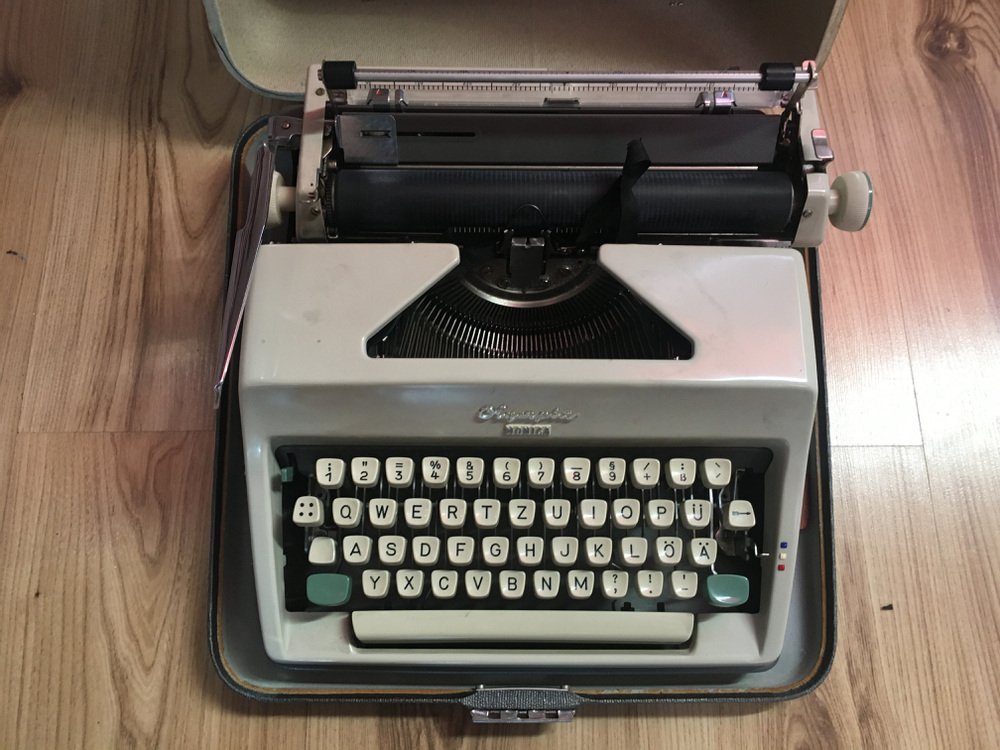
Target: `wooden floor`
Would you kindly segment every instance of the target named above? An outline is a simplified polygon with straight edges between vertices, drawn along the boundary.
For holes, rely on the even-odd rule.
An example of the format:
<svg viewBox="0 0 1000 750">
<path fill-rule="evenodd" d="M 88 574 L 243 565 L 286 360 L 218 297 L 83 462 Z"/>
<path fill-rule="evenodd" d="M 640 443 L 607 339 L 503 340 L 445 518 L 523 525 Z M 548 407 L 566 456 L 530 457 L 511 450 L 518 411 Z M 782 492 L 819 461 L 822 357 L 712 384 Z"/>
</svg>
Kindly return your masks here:
<svg viewBox="0 0 1000 750">
<path fill-rule="evenodd" d="M 239 88 L 217 59 L 198 0 L 36 2 L 5 0 L 0 5 L 0 482 L 0 716 L 0 748 L 85 746 L 466 747 L 488 738 L 502 746 L 594 747 L 996 747 L 1000 742 L 1000 274 L 1000 5 L 990 0 L 856 0 L 847 13 L 833 56 L 824 70 L 821 100 L 841 171 L 864 167 L 874 176 L 877 203 L 870 227 L 860 235 L 833 234 L 822 250 L 832 429 L 840 626 L 838 653 L 829 679 L 809 697 L 779 705 L 707 705 L 588 710 L 571 726 L 511 729 L 470 727 L 459 710 L 257 705 L 230 692 L 215 675 L 205 645 L 213 426 L 209 384 L 218 328 L 229 153 L 242 127 L 274 105 Z"/>
</svg>

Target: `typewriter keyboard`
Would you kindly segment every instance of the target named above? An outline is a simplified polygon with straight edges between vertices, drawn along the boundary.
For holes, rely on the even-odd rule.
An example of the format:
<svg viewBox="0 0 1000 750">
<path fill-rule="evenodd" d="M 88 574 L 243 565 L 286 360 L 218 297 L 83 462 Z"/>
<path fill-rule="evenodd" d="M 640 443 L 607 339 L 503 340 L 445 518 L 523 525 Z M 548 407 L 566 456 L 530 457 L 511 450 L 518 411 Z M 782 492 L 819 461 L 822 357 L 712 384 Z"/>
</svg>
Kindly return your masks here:
<svg viewBox="0 0 1000 750">
<path fill-rule="evenodd" d="M 439 448 L 422 452 L 409 448 L 290 446 L 277 450 L 282 482 L 285 607 L 290 611 L 350 611 L 355 636 L 362 644 L 404 644 L 535 643 L 684 645 L 692 636 L 696 614 L 722 611 L 757 612 L 760 598 L 764 479 L 772 455 L 767 449 L 641 448 L 600 451 L 548 450 L 489 452 Z"/>
</svg>

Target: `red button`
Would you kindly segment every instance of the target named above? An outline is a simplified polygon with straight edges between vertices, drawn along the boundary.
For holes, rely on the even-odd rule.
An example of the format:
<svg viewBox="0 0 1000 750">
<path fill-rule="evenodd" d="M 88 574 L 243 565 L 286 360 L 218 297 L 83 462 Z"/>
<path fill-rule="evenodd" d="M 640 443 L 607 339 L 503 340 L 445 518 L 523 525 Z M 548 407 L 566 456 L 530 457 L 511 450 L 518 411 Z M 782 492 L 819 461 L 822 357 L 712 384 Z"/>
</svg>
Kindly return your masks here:
<svg viewBox="0 0 1000 750">
<path fill-rule="evenodd" d="M 785 565 L 783 564 L 779 564 L 777 567 L 778 571 L 784 571 L 785 569 Z"/>
</svg>

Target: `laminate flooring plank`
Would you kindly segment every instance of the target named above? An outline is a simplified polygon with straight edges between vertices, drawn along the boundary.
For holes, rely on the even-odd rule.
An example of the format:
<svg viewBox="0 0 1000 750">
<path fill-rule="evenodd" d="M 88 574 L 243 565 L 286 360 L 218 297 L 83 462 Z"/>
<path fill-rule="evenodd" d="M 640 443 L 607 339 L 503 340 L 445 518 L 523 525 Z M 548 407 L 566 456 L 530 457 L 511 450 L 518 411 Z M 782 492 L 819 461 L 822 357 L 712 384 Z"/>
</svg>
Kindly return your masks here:
<svg viewBox="0 0 1000 750">
<path fill-rule="evenodd" d="M 843 580 L 841 611 L 858 625 L 845 624 L 840 633 L 841 641 L 855 644 L 854 661 L 875 667 L 885 684 L 878 693 L 890 703 L 898 731 L 911 733 L 912 745 L 985 747 L 995 743 L 1000 719 L 997 684 L 1000 659 L 995 648 L 997 612 L 983 599 L 983 559 L 969 543 L 970 520 L 962 504 L 945 501 L 936 491 L 934 466 L 914 449 L 894 449 L 894 457 L 862 449 L 841 449 L 835 453 L 857 495 L 850 497 L 842 489 L 840 499 L 839 569 Z M 865 627 L 866 615 L 873 627 Z"/>
<path fill-rule="evenodd" d="M 886 15 L 898 16 L 889 28 L 906 29 L 908 3 L 853 3 L 849 5 L 831 56 L 821 71 L 819 99 L 823 124 L 830 134 L 836 158 L 829 170 L 832 176 L 858 168 L 871 174 L 875 193 L 871 220 L 862 233 L 844 233 L 830 226 L 820 250 L 830 413 L 831 441 L 836 445 L 919 445 L 923 441 L 910 363 L 903 305 L 898 286 L 898 266 L 906 264 L 913 245 L 919 242 L 923 218 L 910 203 L 904 189 L 926 193 L 925 186 L 907 184 L 907 159 L 913 160 L 908 130 L 893 114 L 900 101 L 906 104 L 907 91 L 882 83 L 875 74 L 891 76 L 884 68 L 893 64 L 905 65 L 911 49 L 906 45 L 893 56 L 897 33 L 886 39 Z M 871 38 L 881 32 L 877 43 Z"/>
<path fill-rule="evenodd" d="M 239 132 L 267 103 L 245 91 L 227 72 L 212 47 L 198 3 L 106 3 L 67 5 L 61 18 L 76 29 L 63 76 L 39 80 L 39 94 L 54 102 L 48 120 L 48 152 L 53 159 L 44 189 L 57 203 L 37 241 L 46 244 L 45 269 L 25 384 L 27 394 L 18 423 L 21 431 L 175 430 L 212 428 L 211 374 L 218 337 L 230 152 Z M 25 191 L 15 202 L 38 204 L 38 192 Z"/>
<path fill-rule="evenodd" d="M 209 535 L 212 434 L 188 433 L 21 435 L 17 441 L 11 494 L 18 502 L 4 504 L 0 518 L 0 608 L 0 678 L 7 687 L 0 711 L 0 744 L 4 747 L 108 747 L 121 744 L 148 747 L 171 744 L 197 730 L 219 700 L 205 700 L 226 690 L 211 672 L 206 639 L 207 568 Z"/>
<path fill-rule="evenodd" d="M 953 645 L 959 661 L 977 662 L 976 652 L 1000 630 L 1000 576 L 993 565 L 983 564 L 981 554 L 1000 545 L 1000 522 L 992 511 L 992 501 L 1000 492 L 1000 467 L 997 460 L 1000 433 L 1000 231 L 997 211 L 1000 201 L 1000 8 L 996 3 L 923 3 L 908 4 L 902 13 L 882 11 L 909 30 L 883 58 L 886 87 L 872 97 L 868 107 L 880 116 L 911 123 L 887 133 L 882 144 L 900 167 L 894 190 L 900 229 L 910 229 L 897 253 L 907 261 L 896 266 L 929 477 L 928 495 L 908 499 L 908 504 L 938 530 L 936 543 L 954 580 L 951 596 L 962 603 L 969 625 Z M 993 649 L 986 649 L 980 658 L 994 669 L 971 669 L 965 682 L 974 705 L 981 695 L 1000 701 L 1000 680 Z M 863 25 L 857 47 L 876 50 L 882 26 L 876 22 Z M 941 689 L 956 689 L 960 686 L 946 682 Z"/>
<path fill-rule="evenodd" d="M 1000 196 L 1000 123 L 997 116 L 1000 99 L 1000 6 L 994 3 L 854 3 L 836 54 L 850 53 L 854 64 L 841 69 L 834 66 L 824 82 L 832 128 L 852 153 L 860 149 L 856 162 L 876 165 L 876 207 L 873 218 L 871 251 L 892 259 L 924 441 L 953 442 L 952 436 L 968 419 L 986 425 L 1000 420 L 1000 401 L 995 384 L 1000 373 L 1000 329 L 997 312 L 1000 295 L 1000 223 L 996 220 Z M 851 323 L 833 320 L 841 335 Z M 827 255 L 834 254 L 841 239 L 837 236 Z M 850 239 L 865 243 L 867 232 Z"/>
<path fill-rule="evenodd" d="M 46 306 L 59 307 L 61 301 L 40 298 L 44 266 L 50 250 L 48 232 L 60 201 L 53 195 L 51 176 L 64 167 L 57 146 L 62 136 L 61 126 L 53 126 L 53 114 L 60 104 L 47 91 L 48 84 L 57 79 L 60 65 L 69 59 L 60 49 L 68 29 L 56 18 L 46 24 L 43 11 L 16 3 L 0 3 L 0 488 L 6 488 L 15 435 L 25 393 L 25 381 L 38 308 Z M 24 39 L 38 39 L 37 45 L 19 44 Z"/>
</svg>

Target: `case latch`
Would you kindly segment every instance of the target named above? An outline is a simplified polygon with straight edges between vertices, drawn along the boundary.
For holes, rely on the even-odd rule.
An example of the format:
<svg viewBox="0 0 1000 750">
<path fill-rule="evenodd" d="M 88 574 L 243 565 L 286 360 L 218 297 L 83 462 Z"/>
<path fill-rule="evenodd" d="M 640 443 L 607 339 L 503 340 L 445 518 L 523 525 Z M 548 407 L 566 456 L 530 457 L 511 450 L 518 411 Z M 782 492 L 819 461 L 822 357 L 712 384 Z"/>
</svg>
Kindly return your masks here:
<svg viewBox="0 0 1000 750">
<path fill-rule="evenodd" d="M 569 690 L 568 686 L 556 688 L 522 688 L 514 687 L 488 688 L 481 685 L 470 695 L 462 699 L 462 704 L 469 709 L 473 723 L 496 723 L 513 724 L 570 722 L 575 716 L 577 707 L 583 702 L 582 698 Z"/>
</svg>

